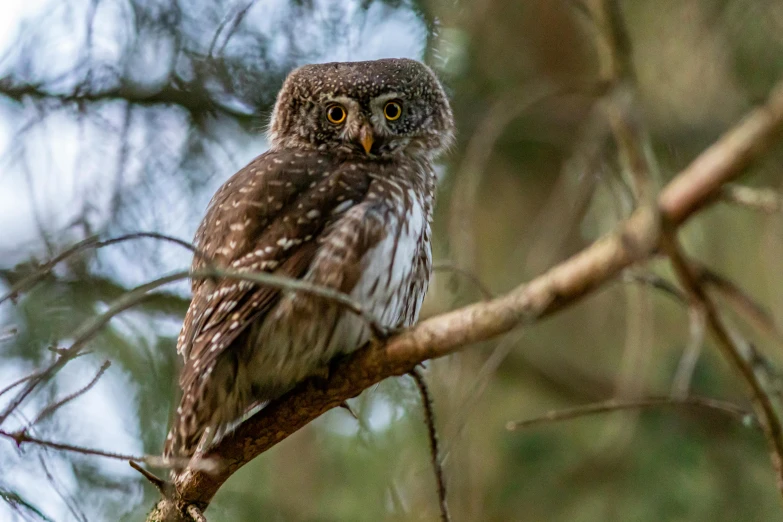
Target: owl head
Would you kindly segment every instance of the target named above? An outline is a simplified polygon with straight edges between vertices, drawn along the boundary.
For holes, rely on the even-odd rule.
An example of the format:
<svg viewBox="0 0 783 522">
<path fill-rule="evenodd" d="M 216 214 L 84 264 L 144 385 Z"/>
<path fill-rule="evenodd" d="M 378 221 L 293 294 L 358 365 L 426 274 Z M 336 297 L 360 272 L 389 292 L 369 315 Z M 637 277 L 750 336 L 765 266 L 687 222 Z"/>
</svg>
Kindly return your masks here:
<svg viewBox="0 0 783 522">
<path fill-rule="evenodd" d="M 290 73 L 278 95 L 270 126 L 270 137 L 273 149 L 300 149 L 333 151 L 384 159 L 400 155 L 433 157 L 451 144 L 454 125 L 449 102 L 439 81 L 427 66 L 411 59 L 383 59 L 374 61 L 329 63 L 306 65 Z"/>
</svg>

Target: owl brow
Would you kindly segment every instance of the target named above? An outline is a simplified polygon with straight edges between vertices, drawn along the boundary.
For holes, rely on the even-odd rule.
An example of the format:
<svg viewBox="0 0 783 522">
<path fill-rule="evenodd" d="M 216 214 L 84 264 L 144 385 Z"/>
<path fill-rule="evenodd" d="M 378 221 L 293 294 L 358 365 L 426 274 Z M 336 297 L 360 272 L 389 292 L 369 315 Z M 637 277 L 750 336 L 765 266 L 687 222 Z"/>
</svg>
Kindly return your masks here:
<svg viewBox="0 0 783 522">
<path fill-rule="evenodd" d="M 341 96 L 343 95 L 336 96 L 327 94 L 323 96 L 322 102 L 327 102 L 325 103 L 334 102 L 339 103 L 348 109 L 354 109 L 358 108 L 358 103 L 353 99 L 347 96 Z"/>
<path fill-rule="evenodd" d="M 377 96 L 372 100 L 371 104 L 374 106 L 379 106 L 384 103 L 390 100 L 399 99 L 404 99 L 404 94 L 397 92 L 388 92 L 390 93 L 385 93 Z"/>
</svg>

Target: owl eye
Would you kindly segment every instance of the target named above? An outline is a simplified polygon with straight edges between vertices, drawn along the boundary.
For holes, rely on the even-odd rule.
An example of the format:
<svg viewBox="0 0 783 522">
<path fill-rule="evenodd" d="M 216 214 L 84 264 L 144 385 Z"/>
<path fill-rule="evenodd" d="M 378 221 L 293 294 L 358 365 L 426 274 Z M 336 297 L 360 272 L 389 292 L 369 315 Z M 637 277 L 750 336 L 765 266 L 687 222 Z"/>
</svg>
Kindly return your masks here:
<svg viewBox="0 0 783 522">
<path fill-rule="evenodd" d="M 341 105 L 337 104 L 333 104 L 327 107 L 326 112 L 327 119 L 334 124 L 339 124 L 343 122 L 346 118 L 346 111 Z"/>
<path fill-rule="evenodd" d="M 387 120 L 392 121 L 397 120 L 401 116 L 402 112 L 402 108 L 399 103 L 394 101 L 389 101 L 384 107 L 383 111 L 385 116 Z"/>
</svg>

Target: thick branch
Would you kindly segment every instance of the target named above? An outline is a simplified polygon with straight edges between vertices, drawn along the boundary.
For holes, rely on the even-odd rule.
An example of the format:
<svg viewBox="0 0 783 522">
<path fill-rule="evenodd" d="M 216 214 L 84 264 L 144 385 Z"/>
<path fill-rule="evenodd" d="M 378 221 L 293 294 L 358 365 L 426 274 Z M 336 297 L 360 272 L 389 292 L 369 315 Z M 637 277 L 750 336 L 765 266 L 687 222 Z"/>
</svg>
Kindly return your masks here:
<svg viewBox="0 0 783 522">
<path fill-rule="evenodd" d="M 584 250 L 526 284 L 521 285 L 504 296 L 434 317 L 391 339 L 383 346 L 374 346 L 360 351 L 336 363 L 326 386 L 307 380 L 257 413 L 204 455 L 222 463 L 221 469 L 213 474 L 187 469 L 175 478 L 176 498 L 162 500 L 147 520 L 185 520 L 183 513 L 191 503 L 204 508 L 225 481 L 238 469 L 323 413 L 385 378 L 406 373 L 425 360 L 447 355 L 468 344 L 492 338 L 520 326 L 545 317 L 571 304 L 613 278 L 625 268 L 657 251 L 661 237 L 660 217 L 672 226 L 678 226 L 700 209 L 713 202 L 721 187 L 734 179 L 770 146 L 783 125 L 783 82 L 773 92 L 767 104 L 756 109 L 699 156 L 664 188 L 659 197 L 657 208 L 642 207 L 631 216 L 619 230 L 600 239 Z"/>
<path fill-rule="evenodd" d="M 752 111 L 736 126 L 705 151 L 672 181 L 660 195 L 659 205 L 663 214 L 675 225 L 680 224 L 719 194 L 721 187 L 732 180 L 750 163 L 770 147 L 781 130 L 781 121 L 783 121 L 783 81 L 775 87 L 766 104 Z"/>
<path fill-rule="evenodd" d="M 182 514 L 190 503 L 205 508 L 224 481 L 243 465 L 325 412 L 387 377 L 405 374 L 422 361 L 450 354 L 468 344 L 492 338 L 520 326 L 545 317 L 571 304 L 613 278 L 625 268 L 653 254 L 658 248 L 661 235 L 658 211 L 665 221 L 676 227 L 713 200 L 722 185 L 734 179 L 770 146 L 783 125 L 783 83 L 772 94 L 767 104 L 755 110 L 697 158 L 665 187 L 658 198 L 658 208 L 639 208 L 617 232 L 606 236 L 579 253 L 526 284 L 521 285 L 504 296 L 434 317 L 391 339 L 383 346 L 372 346 L 335 363 L 326 386 L 307 380 L 257 413 L 209 451 L 205 456 L 220 461 L 223 467 L 215 474 L 188 469 L 175 478 L 176 498 L 163 500 L 150 515 L 149 520 L 185 520 Z"/>
</svg>

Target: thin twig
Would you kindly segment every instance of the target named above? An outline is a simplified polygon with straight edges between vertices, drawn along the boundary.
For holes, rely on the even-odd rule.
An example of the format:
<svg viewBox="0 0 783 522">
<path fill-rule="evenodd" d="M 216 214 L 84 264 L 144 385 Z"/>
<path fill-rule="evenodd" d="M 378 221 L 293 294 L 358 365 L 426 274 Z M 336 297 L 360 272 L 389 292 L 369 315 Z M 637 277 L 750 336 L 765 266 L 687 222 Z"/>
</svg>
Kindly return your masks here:
<svg viewBox="0 0 783 522">
<path fill-rule="evenodd" d="M 251 0 L 242 7 L 236 9 L 236 13 L 231 15 L 227 15 L 221 22 L 216 30 L 210 45 L 207 55 L 212 61 L 216 60 L 215 49 L 218 40 L 223 30 L 230 21 L 230 26 L 226 32 L 227 32 L 220 47 L 220 53 L 223 53 L 229 41 L 238 27 L 242 22 L 250 8 L 254 5 L 256 0 Z"/>
<path fill-rule="evenodd" d="M 703 397 L 692 396 L 683 398 L 669 397 L 650 397 L 627 401 L 615 399 L 564 409 L 550 411 L 543 415 L 529 419 L 517 421 L 510 421 L 505 425 L 508 430 L 513 431 L 564 420 L 568 420 L 596 414 L 627 410 L 633 410 L 654 407 L 667 407 L 690 406 L 713 410 L 727 415 L 744 424 L 754 419 L 753 414 L 729 402 Z"/>
<path fill-rule="evenodd" d="M 0 391 L 0 397 L 15 387 L 31 379 L 38 377 L 47 370 L 41 370 L 43 371 L 34 372 L 27 375 L 11 383 L 1 390 Z M 82 352 L 71 358 L 73 359 L 87 354 L 90 352 Z M 55 352 L 61 355 L 63 353 Z"/>
<path fill-rule="evenodd" d="M 706 330 L 706 320 L 705 313 L 702 307 L 693 302 L 688 308 L 689 328 L 689 339 L 681 357 L 672 384 L 672 395 L 676 397 L 684 397 L 688 395 L 691 381 L 704 343 Z"/>
<path fill-rule="evenodd" d="M 45 522 L 55 522 L 50 518 L 48 517 L 34 505 L 19 495 L 18 493 L 0 488 L 0 499 L 8 504 L 10 508 L 16 512 L 21 517 L 25 520 L 28 520 L 23 509 L 30 511 Z"/>
<path fill-rule="evenodd" d="M 663 235 L 662 246 L 669 256 L 679 279 L 693 300 L 703 308 L 707 324 L 714 335 L 726 359 L 738 372 L 749 389 L 753 405 L 769 447 L 771 460 L 776 474 L 779 490 L 783 494 L 783 425 L 769 393 L 765 390 L 763 382 L 756 373 L 753 362 L 748 360 L 743 352 L 743 347 L 739 346 L 723 321 L 690 262 L 683 254 L 673 232 Z"/>
<path fill-rule="evenodd" d="M 68 395 L 44 408 L 35 419 L 24 429 L 27 429 L 45 419 L 62 406 L 89 391 L 98 381 L 111 364 L 109 360 L 105 360 L 97 372 L 93 379 L 80 389 L 73 393 Z"/>
<path fill-rule="evenodd" d="M 723 187 L 720 192 L 720 196 L 723 201 L 740 205 L 754 210 L 758 210 L 769 214 L 780 212 L 783 208 L 783 198 L 779 192 L 770 188 L 752 188 L 734 184 L 730 184 Z"/>
<path fill-rule="evenodd" d="M 82 323 L 72 336 L 73 342 L 50 366 L 40 372 L 33 378 L 29 379 L 26 385 L 9 403 L 0 415 L 0 426 L 4 423 L 7 418 L 30 394 L 37 386 L 46 381 L 59 371 L 68 362 L 79 353 L 82 347 L 98 333 L 113 317 L 137 304 L 146 298 L 148 292 L 163 285 L 188 277 L 189 271 L 183 271 L 160 278 L 140 286 L 125 294 L 111 304 L 103 314 L 93 317 Z"/>
<path fill-rule="evenodd" d="M 158 477 L 142 467 L 136 462 L 130 459 L 129 463 L 130 467 L 138 472 L 151 483 L 152 483 L 161 494 L 165 496 L 167 493 L 167 485 L 166 481 Z"/>
<path fill-rule="evenodd" d="M 494 295 L 475 273 L 469 270 L 458 267 L 454 262 L 448 261 L 441 261 L 433 264 L 433 271 L 449 271 L 461 276 L 469 281 L 480 291 L 485 301 L 494 298 Z"/>
<path fill-rule="evenodd" d="M 263 272 L 240 272 L 232 270 L 214 268 L 216 269 L 203 269 L 188 273 L 185 276 L 195 279 L 202 278 L 212 278 L 216 277 L 250 282 L 282 290 L 295 291 L 329 300 L 341 306 L 372 323 L 379 324 L 379 321 L 366 311 L 360 303 L 344 293 L 330 288 L 310 283 L 300 279 L 296 279 Z"/>
<path fill-rule="evenodd" d="M 774 337 L 779 343 L 783 344 L 783 334 L 777 326 L 771 314 L 734 282 L 706 266 L 691 260 L 691 264 L 694 270 L 694 275 L 702 282 L 708 285 L 719 293 L 733 306 L 736 311 L 758 327 Z"/>
<path fill-rule="evenodd" d="M 447 499 L 447 494 L 444 470 L 442 466 L 439 451 L 439 444 L 437 432 L 435 425 L 434 410 L 432 399 L 426 381 L 418 368 L 414 368 L 410 373 L 421 395 L 424 412 L 425 422 L 428 432 L 430 450 L 432 466 L 436 481 L 441 518 L 441 522 L 450 522 L 451 518 L 449 513 Z"/>
<path fill-rule="evenodd" d="M 1 396 L 15 387 L 31 379 L 33 379 L 41 375 L 43 371 L 39 372 L 34 372 L 23 377 L 11 383 L 1 390 L 0 391 L 0 396 Z"/>
<path fill-rule="evenodd" d="M 8 341 L 14 338 L 18 334 L 18 330 L 16 327 L 12 327 L 0 332 L 0 343 Z"/>
<path fill-rule="evenodd" d="M 305 293 L 332 301 L 363 318 L 374 330 L 380 332 L 384 330 L 377 319 L 364 309 L 361 304 L 341 292 L 304 281 L 266 273 L 241 272 L 212 268 L 207 268 L 195 271 L 179 271 L 159 278 L 139 286 L 123 295 L 112 303 L 104 313 L 89 319 L 80 325 L 74 333 L 72 344 L 62 352 L 60 357 L 48 367 L 29 379 L 27 384 L 7 406 L 0 415 L 0 425 L 29 395 L 36 387 L 59 371 L 68 361 L 78 354 L 82 347 L 94 337 L 113 317 L 143 301 L 152 290 L 173 282 L 188 278 L 213 278 L 217 277 L 250 282 L 283 290 L 296 291 Z"/>
<path fill-rule="evenodd" d="M 45 475 L 51 486 L 51 487 L 66 506 L 76 521 L 83 522 L 87 522 L 87 518 L 83 511 L 79 507 L 78 503 L 63 491 L 63 487 L 57 481 L 47 465 L 43 454 L 38 454 L 38 460 Z"/>
<path fill-rule="evenodd" d="M 687 296 L 675 285 L 664 278 L 652 273 L 647 273 L 627 272 L 622 275 L 625 282 L 641 284 L 660 290 L 677 302 L 681 304 L 687 304 Z"/>
<path fill-rule="evenodd" d="M 35 269 L 33 273 L 18 282 L 4 295 L 0 299 L 0 305 L 10 299 L 15 299 L 21 293 L 28 290 L 47 276 L 56 265 L 82 251 L 89 249 L 97 249 L 126 241 L 147 238 L 156 239 L 173 243 L 181 246 L 193 252 L 196 256 L 209 259 L 191 243 L 168 235 L 152 232 L 136 232 L 101 241 L 97 236 L 89 237 L 73 245 Z"/>
<path fill-rule="evenodd" d="M 4 430 L 0 430 L 0 436 L 11 440 L 18 446 L 25 444 L 32 444 L 57 450 L 95 456 L 103 457 L 117 460 L 142 462 L 150 466 L 162 468 L 172 468 L 188 464 L 189 459 L 184 459 L 164 458 L 159 456 L 149 455 L 131 455 L 112 452 L 63 443 L 46 440 L 30 436 L 24 431 L 19 431 L 11 433 Z M 206 471 L 214 470 L 214 463 L 207 462 L 201 467 Z"/>
</svg>

